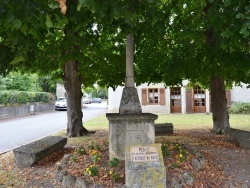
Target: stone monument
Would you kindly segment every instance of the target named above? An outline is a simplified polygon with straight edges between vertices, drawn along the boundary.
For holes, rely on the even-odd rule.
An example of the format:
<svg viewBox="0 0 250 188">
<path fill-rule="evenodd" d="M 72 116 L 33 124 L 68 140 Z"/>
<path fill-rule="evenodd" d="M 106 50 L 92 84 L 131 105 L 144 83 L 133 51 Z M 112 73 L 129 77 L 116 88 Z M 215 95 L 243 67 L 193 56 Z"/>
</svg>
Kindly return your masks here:
<svg viewBox="0 0 250 188">
<path fill-rule="evenodd" d="M 126 38 L 126 74 L 125 87 L 123 90 L 122 96 L 119 109 L 119 113 L 107 113 L 106 116 L 109 121 L 109 156 L 110 160 L 115 157 L 125 160 L 125 146 L 134 145 L 142 145 L 151 144 L 155 143 L 155 133 L 154 122 L 158 117 L 157 115 L 148 113 L 142 113 L 142 110 L 138 95 L 137 89 L 135 87 L 133 67 L 134 60 L 133 59 L 133 35 L 129 34 Z"/>
</svg>

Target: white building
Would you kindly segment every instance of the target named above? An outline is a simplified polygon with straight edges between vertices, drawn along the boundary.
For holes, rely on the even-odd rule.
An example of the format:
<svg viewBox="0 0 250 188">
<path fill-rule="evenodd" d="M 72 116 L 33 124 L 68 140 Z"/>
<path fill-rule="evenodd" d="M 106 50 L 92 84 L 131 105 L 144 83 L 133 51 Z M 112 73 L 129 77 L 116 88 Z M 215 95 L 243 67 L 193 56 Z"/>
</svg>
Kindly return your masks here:
<svg viewBox="0 0 250 188">
<path fill-rule="evenodd" d="M 208 89 L 204 90 L 197 86 L 192 88 L 187 86 L 181 87 L 169 87 L 165 88 L 163 84 L 144 84 L 137 87 L 139 97 L 142 107 L 142 112 L 147 113 L 161 113 L 165 114 L 176 113 L 180 113 L 184 114 L 189 113 L 211 113 L 210 94 Z M 247 85 L 243 84 L 242 87 L 234 87 L 230 90 L 226 91 L 227 99 L 227 104 L 230 105 L 235 102 L 250 102 L 250 89 L 247 89 Z M 114 92 L 112 88 L 109 88 L 109 94 L 108 105 L 109 103 L 108 109 L 110 113 L 118 113 L 123 87 L 118 86 Z"/>
</svg>

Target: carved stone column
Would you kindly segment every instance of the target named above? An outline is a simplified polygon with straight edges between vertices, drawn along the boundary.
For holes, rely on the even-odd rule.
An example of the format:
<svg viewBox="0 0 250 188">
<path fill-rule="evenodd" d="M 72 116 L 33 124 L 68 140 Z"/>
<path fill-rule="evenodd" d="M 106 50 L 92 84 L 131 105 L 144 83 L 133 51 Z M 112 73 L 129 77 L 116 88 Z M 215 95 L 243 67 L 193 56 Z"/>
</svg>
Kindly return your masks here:
<svg viewBox="0 0 250 188">
<path fill-rule="evenodd" d="M 138 95 L 137 89 L 135 88 L 134 75 L 134 57 L 133 40 L 133 36 L 132 34 L 128 34 L 126 38 L 126 72 L 125 87 L 123 90 L 122 96 L 119 109 L 119 114 L 141 114 L 142 112 L 142 110 Z"/>
</svg>

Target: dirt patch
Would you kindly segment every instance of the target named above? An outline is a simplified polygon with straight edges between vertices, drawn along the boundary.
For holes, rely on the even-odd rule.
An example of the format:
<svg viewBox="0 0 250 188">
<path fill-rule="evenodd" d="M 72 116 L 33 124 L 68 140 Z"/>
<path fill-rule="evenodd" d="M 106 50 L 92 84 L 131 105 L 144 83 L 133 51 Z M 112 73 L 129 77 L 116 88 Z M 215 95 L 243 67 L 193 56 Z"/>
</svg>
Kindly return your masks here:
<svg viewBox="0 0 250 188">
<path fill-rule="evenodd" d="M 212 133 L 208 130 L 196 130 L 194 131 L 177 131 L 174 135 L 165 137 L 161 136 L 156 138 L 156 142 L 161 143 L 164 147 L 165 157 L 164 157 L 168 187 L 174 182 L 182 182 L 184 187 L 211 187 L 215 188 L 232 186 L 235 187 L 250 187 L 250 150 L 248 149 L 239 147 L 229 136 L 219 136 Z M 15 165 L 14 160 L 13 151 L 0 155 L 0 187 L 34 187 L 47 187 L 45 188 L 63 187 L 60 182 L 55 181 L 55 172 L 62 159 L 65 154 L 70 154 L 72 155 L 64 165 L 70 175 L 81 177 L 87 181 L 90 187 L 97 184 L 110 188 L 125 184 L 125 175 L 124 162 L 120 161 L 116 166 L 111 167 L 108 158 L 108 132 L 102 131 L 98 131 L 94 134 L 84 138 L 76 139 L 74 138 L 69 140 L 66 148 L 54 153 L 28 168 L 20 169 Z M 200 171 L 191 165 L 191 161 L 196 157 L 189 148 L 194 149 L 202 154 L 205 158 L 205 164 Z M 98 176 L 92 176 L 89 169 L 92 165 L 96 166 L 98 170 Z M 184 173 L 192 177 L 192 181 L 186 182 Z"/>
<path fill-rule="evenodd" d="M 200 132 L 198 137 L 206 143 L 195 145 L 197 144 L 193 143 L 195 149 L 201 152 L 208 160 L 212 162 L 214 166 L 216 166 L 222 170 L 226 177 L 230 178 L 229 185 L 237 185 L 236 181 L 240 185 L 245 185 L 246 187 L 250 187 L 250 173 L 249 175 L 250 169 L 250 149 L 241 147 L 229 136 L 215 135 L 212 133 L 202 133 Z M 194 136 L 194 133 L 190 133 L 189 136 Z"/>
</svg>

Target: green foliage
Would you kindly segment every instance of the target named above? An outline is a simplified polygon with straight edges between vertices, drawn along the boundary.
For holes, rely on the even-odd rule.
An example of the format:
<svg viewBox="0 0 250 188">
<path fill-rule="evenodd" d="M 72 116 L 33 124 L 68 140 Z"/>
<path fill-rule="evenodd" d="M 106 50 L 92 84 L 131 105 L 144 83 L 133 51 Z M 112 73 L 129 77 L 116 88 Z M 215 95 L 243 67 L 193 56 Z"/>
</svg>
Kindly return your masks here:
<svg viewBox="0 0 250 188">
<path fill-rule="evenodd" d="M 235 103 L 232 105 L 231 106 L 228 111 L 229 111 L 230 114 L 250 114 L 250 103 L 246 103 L 240 102 L 239 103 Z"/>
<path fill-rule="evenodd" d="M 103 99 L 108 98 L 108 91 L 107 87 L 101 87 L 96 84 L 95 83 L 93 87 L 84 87 L 83 89 L 83 93 L 85 93 L 87 94 L 86 98 L 87 97 L 90 95 L 94 98 L 101 98 Z"/>
<path fill-rule="evenodd" d="M 113 182 L 117 182 L 121 176 L 120 174 L 114 171 L 110 170 L 110 172 L 109 173 Z"/>
<path fill-rule="evenodd" d="M 174 163 L 170 166 L 173 168 L 179 168 L 180 164 L 178 163 Z"/>
<path fill-rule="evenodd" d="M 98 176 L 99 172 L 98 168 L 96 167 L 98 166 L 92 165 L 88 168 L 87 167 L 84 173 L 85 175 L 94 176 Z"/>
<path fill-rule="evenodd" d="M 89 0 L 71 1 L 67 1 L 67 10 L 66 14 L 62 14 L 58 6 L 53 0 L 47 1 L 36 1 L 17 3 L 11 0 L 4 3 L 0 12 L 0 26 L 0 36 L 4 36 L 0 43 L 0 51 L 5 53 L 1 56 L 0 60 L 5 66 L 0 65 L 0 71 L 4 72 L 8 68 L 21 67 L 26 70 L 38 71 L 47 74 L 53 71 L 61 70 L 60 76 L 63 76 L 63 66 L 66 62 L 73 61 L 79 62 L 78 72 L 86 87 L 91 86 L 98 80 L 98 85 L 103 86 L 110 86 L 114 87 L 123 84 L 125 76 L 125 36 L 132 31 L 137 36 L 146 37 L 141 35 L 141 31 L 152 33 L 160 38 L 163 31 L 164 17 L 159 18 L 158 11 L 163 3 L 159 0 L 155 1 L 149 0 L 143 1 L 137 0 L 132 2 L 128 0 L 122 1 L 95 1 Z M 104 92 L 96 94 L 105 97 Z M 149 25 L 144 31 L 143 25 Z M 158 65 L 151 61 L 150 65 Z M 143 63 L 143 59 L 137 58 Z"/>
<path fill-rule="evenodd" d="M 5 82 L 2 75 L 0 75 L 0 90 L 5 90 L 6 88 L 6 84 L 3 82 Z"/>
<path fill-rule="evenodd" d="M 175 149 L 178 153 L 179 151 L 179 153 L 178 157 L 180 162 L 182 162 L 186 161 L 188 155 L 188 151 L 180 144 L 178 142 L 175 146 Z"/>
<path fill-rule="evenodd" d="M 85 86 L 90 86 L 98 80 L 100 85 L 115 86 L 120 85 L 124 82 L 125 72 L 125 35 L 133 32 L 135 39 L 135 74 L 137 83 L 150 82 L 165 82 L 168 86 L 180 83 L 183 78 L 190 78 L 193 82 L 197 81 L 207 83 L 211 75 L 218 75 L 224 77 L 228 80 L 241 81 L 249 81 L 249 74 L 245 71 L 249 69 L 248 61 L 249 57 L 249 44 L 247 36 L 249 35 L 249 1 L 215 1 L 211 4 L 206 4 L 206 1 L 170 1 L 135 0 L 113 1 L 95 1 L 89 0 L 67 1 L 67 14 L 62 14 L 56 1 L 33 1 L 29 2 L 23 1 L 18 2 L 11 0 L 2 2 L 0 14 L 0 37 L 0 44 L 1 58 L 0 71 L 5 72 L 17 67 L 22 67 L 29 70 L 38 70 L 45 73 L 62 69 L 65 62 L 72 61 L 80 62 L 79 75 L 83 80 Z M 212 29 L 211 35 L 214 46 L 209 45 L 206 34 Z"/>
<path fill-rule="evenodd" d="M 76 149 L 76 153 L 80 155 L 86 155 L 87 153 L 86 149 L 82 147 L 80 147 Z"/>
<path fill-rule="evenodd" d="M 119 165 L 120 161 L 121 160 L 115 157 L 113 159 L 109 161 L 109 165 L 111 169 L 112 168 L 114 170 L 110 170 L 109 173 L 112 180 L 113 181 L 115 182 L 121 177 L 119 173 L 116 172 L 115 167 L 117 167 Z"/>
<path fill-rule="evenodd" d="M 43 92 L 36 92 L 35 98 L 36 96 L 36 103 L 37 101 L 44 102 L 50 102 L 55 100 L 54 97 L 55 96 L 49 93 Z"/>
<path fill-rule="evenodd" d="M 249 41 L 245 34 L 242 34 L 240 31 L 245 23 L 250 22 L 245 19 L 241 22 L 234 16 L 241 12 L 245 12 L 246 15 L 250 13 L 245 10 L 250 3 L 246 1 L 214 1 L 212 5 L 206 1 L 198 2 L 192 1 L 166 1 L 163 9 L 158 9 L 158 18 L 166 22 L 160 25 L 166 31 L 159 35 L 156 34 L 155 28 L 151 28 L 152 35 L 146 31 L 150 30 L 150 25 L 144 25 L 142 33 L 135 36 L 136 52 L 135 57 L 136 75 L 136 79 L 143 82 L 154 83 L 164 82 L 168 86 L 181 84 L 182 79 L 188 79 L 194 83 L 198 82 L 205 86 L 209 85 L 209 81 L 212 76 L 223 77 L 228 84 L 233 81 L 249 83 L 250 79 L 249 68 L 250 70 L 249 61 L 250 56 L 249 49 Z"/>
<path fill-rule="evenodd" d="M 46 75 L 48 76 L 39 76 L 37 80 L 36 79 L 37 84 L 41 87 L 42 91 L 56 94 L 56 85 L 57 81 L 59 84 L 60 80 L 58 79 L 53 79 L 52 76 Z"/>
<path fill-rule="evenodd" d="M 74 154 L 71 158 L 74 163 L 78 162 L 78 160 L 76 156 Z"/>
<path fill-rule="evenodd" d="M 91 158 L 94 164 L 98 163 L 101 159 L 101 153 L 96 150 L 93 150 L 91 153 Z"/>
<path fill-rule="evenodd" d="M 100 151 L 102 148 L 102 146 L 98 144 L 92 143 L 88 146 L 89 149 L 94 150 Z"/>
<path fill-rule="evenodd" d="M 92 87 L 85 87 L 83 90 L 83 92 L 87 94 L 88 97 L 93 91 L 95 89 Z"/>
<path fill-rule="evenodd" d="M 119 159 L 115 157 L 113 159 L 109 161 L 109 164 L 111 168 L 118 166 L 119 162 L 120 164 L 120 159 Z"/>
<path fill-rule="evenodd" d="M 19 104 L 33 102 L 44 102 L 46 103 L 54 101 L 55 99 L 54 95 L 50 94 L 51 93 L 39 92 L 29 92 L 12 90 L 8 91 L 7 90 L 5 91 L 0 91 L 0 104 L 5 104 L 3 105 L 12 104 Z"/>
<path fill-rule="evenodd" d="M 167 156 L 168 158 L 171 154 L 168 148 L 169 148 L 170 145 L 168 143 L 166 144 L 162 144 L 161 148 L 163 156 L 166 157 Z"/>
<path fill-rule="evenodd" d="M 0 76 L 0 88 L 3 90 L 9 90 L 28 91 L 41 91 L 51 93 L 56 93 L 56 82 L 60 82 L 60 80 L 53 77 L 49 75 L 45 76 L 38 76 L 38 74 L 32 73 L 34 74 L 17 71 L 13 71 L 8 74 L 9 75 L 4 76 Z"/>
<path fill-rule="evenodd" d="M 38 86 L 36 81 L 38 77 L 37 74 L 22 73 L 21 71 L 12 71 L 7 75 L 1 78 L 0 79 L 0 87 L 5 89 L 8 90 L 28 91 L 41 91 L 41 88 Z"/>
</svg>

